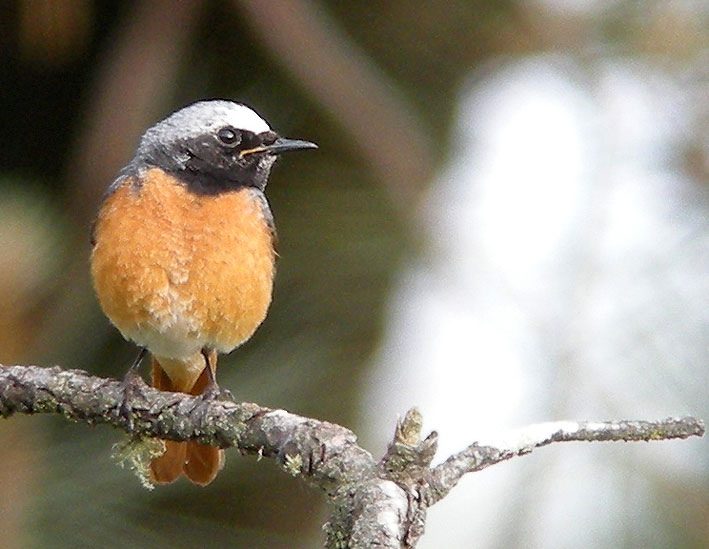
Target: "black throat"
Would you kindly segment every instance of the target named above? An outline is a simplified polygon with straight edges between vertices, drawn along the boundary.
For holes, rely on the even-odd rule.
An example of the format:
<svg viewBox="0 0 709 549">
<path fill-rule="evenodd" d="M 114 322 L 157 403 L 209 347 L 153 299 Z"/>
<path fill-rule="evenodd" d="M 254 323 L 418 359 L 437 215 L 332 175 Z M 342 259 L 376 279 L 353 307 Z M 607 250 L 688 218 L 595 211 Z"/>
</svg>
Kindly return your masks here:
<svg viewBox="0 0 709 549">
<path fill-rule="evenodd" d="M 176 170 L 166 170 L 184 183 L 191 192 L 202 195 L 214 195 L 232 191 L 242 188 L 249 187 L 264 190 L 268 174 L 264 176 L 256 166 L 247 170 L 237 170 L 234 174 L 206 165 L 201 166 L 189 165 L 185 168 Z"/>
</svg>

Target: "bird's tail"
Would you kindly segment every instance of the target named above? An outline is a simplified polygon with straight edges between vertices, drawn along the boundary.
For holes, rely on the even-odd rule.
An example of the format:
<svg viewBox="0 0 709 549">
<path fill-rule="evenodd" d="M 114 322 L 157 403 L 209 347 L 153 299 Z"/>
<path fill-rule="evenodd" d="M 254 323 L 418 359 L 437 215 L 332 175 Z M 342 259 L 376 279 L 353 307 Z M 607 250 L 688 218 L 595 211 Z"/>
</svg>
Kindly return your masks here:
<svg viewBox="0 0 709 549">
<path fill-rule="evenodd" d="M 173 482 L 183 473 L 194 484 L 204 486 L 212 482 L 224 463 L 224 451 L 218 448 L 193 442 L 178 442 L 165 440 L 166 450 L 163 455 L 152 460 L 150 464 L 150 476 L 153 483 L 158 484 L 168 484 Z M 209 384 L 209 376 L 206 366 L 194 381 L 188 377 L 176 381 L 170 379 L 156 357 L 152 357 L 152 384 L 155 388 L 166 391 L 182 392 L 194 395 L 201 395 Z M 209 359 L 211 370 L 216 372 L 216 352 L 211 352 Z M 200 353 L 199 359 L 205 361 Z"/>
</svg>

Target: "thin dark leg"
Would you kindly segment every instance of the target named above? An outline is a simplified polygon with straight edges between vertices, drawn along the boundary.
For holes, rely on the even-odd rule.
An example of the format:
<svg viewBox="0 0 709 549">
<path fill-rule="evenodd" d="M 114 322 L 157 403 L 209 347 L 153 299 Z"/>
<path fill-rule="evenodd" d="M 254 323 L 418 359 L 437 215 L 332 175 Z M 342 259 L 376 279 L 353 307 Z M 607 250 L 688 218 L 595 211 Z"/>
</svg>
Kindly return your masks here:
<svg viewBox="0 0 709 549">
<path fill-rule="evenodd" d="M 127 371 L 122 382 L 124 390 L 123 399 L 119 411 L 119 415 L 125 419 L 128 425 L 129 429 L 133 428 L 132 404 L 137 395 L 142 395 L 142 386 L 145 386 L 145 382 L 139 374 L 138 370 L 141 363 L 147 353 L 147 349 L 143 347 Z"/>
<path fill-rule="evenodd" d="M 227 390 L 220 388 L 216 380 L 215 373 L 212 369 L 209 358 L 210 352 L 207 348 L 202 348 L 201 353 L 205 359 L 205 361 L 207 372 L 208 382 L 206 387 L 202 394 L 202 398 L 205 400 L 211 400 L 215 399 L 222 400 L 234 400 L 230 392 Z"/>
<path fill-rule="evenodd" d="M 216 381 L 215 374 L 211 367 L 209 355 L 209 350 L 205 348 L 201 348 L 201 353 L 204 358 L 207 372 L 208 381 L 207 390 L 212 389 L 218 389 L 218 385 Z"/>
<path fill-rule="evenodd" d="M 138 372 L 138 368 L 140 368 L 140 364 L 148 353 L 148 349 L 145 347 L 141 347 L 138 355 L 128 369 L 125 376 L 124 381 L 131 377 L 136 377 Z"/>
<path fill-rule="evenodd" d="M 131 365 L 127 373 L 129 375 L 136 372 L 147 353 L 147 347 L 142 347 L 139 352 L 139 353 L 134 361 Z"/>
</svg>

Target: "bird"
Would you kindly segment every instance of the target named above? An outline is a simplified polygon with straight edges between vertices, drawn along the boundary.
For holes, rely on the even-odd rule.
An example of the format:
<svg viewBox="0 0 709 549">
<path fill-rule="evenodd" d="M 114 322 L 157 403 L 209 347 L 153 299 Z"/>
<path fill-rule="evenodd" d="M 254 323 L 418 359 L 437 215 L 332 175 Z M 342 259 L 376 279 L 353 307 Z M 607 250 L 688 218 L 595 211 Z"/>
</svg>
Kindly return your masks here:
<svg viewBox="0 0 709 549">
<path fill-rule="evenodd" d="M 141 379 L 134 373 L 146 353 L 151 354 L 152 386 L 158 389 L 217 398 L 220 394 L 215 375 L 218 354 L 231 352 L 250 338 L 265 318 L 271 302 L 276 260 L 274 219 L 264 193 L 274 161 L 284 152 L 318 148 L 313 142 L 280 137 L 257 112 L 245 104 L 222 99 L 198 101 L 179 110 L 149 128 L 141 138 L 133 159 L 124 167 L 106 191 L 92 227 L 90 267 L 94 289 L 102 310 L 124 338 L 137 344 L 141 352 L 124 380 Z M 150 480 L 156 484 L 170 484 L 184 474 L 192 483 L 203 486 L 210 484 L 224 464 L 223 450 L 194 442 L 165 441 L 165 453 L 150 462 Z"/>
</svg>

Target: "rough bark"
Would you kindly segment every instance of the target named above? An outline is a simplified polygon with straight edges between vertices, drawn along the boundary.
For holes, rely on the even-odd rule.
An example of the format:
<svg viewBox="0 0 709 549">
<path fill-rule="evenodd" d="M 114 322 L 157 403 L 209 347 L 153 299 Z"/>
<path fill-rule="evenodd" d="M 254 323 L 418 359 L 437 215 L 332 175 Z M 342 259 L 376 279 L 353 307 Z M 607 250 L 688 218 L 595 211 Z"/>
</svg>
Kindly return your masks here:
<svg viewBox="0 0 709 549">
<path fill-rule="evenodd" d="M 436 450 L 437 434 L 433 433 L 421 440 L 421 415 L 413 409 L 397 424 L 393 440 L 385 456 L 379 462 L 358 445 L 352 432 L 338 425 L 248 403 L 204 399 L 176 393 L 160 392 L 143 384 L 132 388 L 126 398 L 126 385 L 121 381 L 96 377 L 82 371 L 32 366 L 0 366 L 0 416 L 7 418 L 14 414 L 58 413 L 71 420 L 95 424 L 108 424 L 126 431 L 132 439 L 118 451 L 146 484 L 145 465 L 152 456 L 160 453 L 162 444 L 155 439 L 193 440 L 226 448 L 233 447 L 240 452 L 274 459 L 286 472 L 303 478 L 327 493 L 333 508 L 331 518 L 325 526 L 327 548 L 362 547 L 414 547 L 424 531 L 427 508 L 446 496 L 462 476 L 555 442 L 576 441 L 652 441 L 704 435 L 704 422 L 691 417 L 651 421 L 585 422 L 557 422 L 530 426 L 493 441 L 476 442 L 432 469 L 431 462 Z"/>
</svg>

